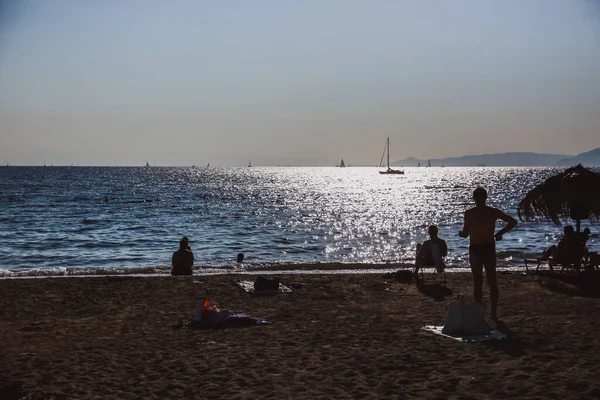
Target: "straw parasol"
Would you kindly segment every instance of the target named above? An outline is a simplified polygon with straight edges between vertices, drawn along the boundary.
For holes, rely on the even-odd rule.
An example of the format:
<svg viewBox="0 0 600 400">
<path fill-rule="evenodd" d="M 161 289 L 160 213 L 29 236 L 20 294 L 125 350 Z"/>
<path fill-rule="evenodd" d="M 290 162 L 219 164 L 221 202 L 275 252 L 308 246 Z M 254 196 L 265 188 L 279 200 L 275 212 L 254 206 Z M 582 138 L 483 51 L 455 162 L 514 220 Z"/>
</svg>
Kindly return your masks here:
<svg viewBox="0 0 600 400">
<path fill-rule="evenodd" d="M 532 221 L 538 216 L 547 219 L 558 225 L 560 221 L 570 218 L 577 221 L 577 231 L 580 232 L 580 221 L 585 218 L 596 222 L 600 221 L 600 174 L 594 172 L 590 169 L 586 168 L 579 164 L 549 178 L 529 191 L 519 203 L 517 209 L 520 220 Z"/>
</svg>

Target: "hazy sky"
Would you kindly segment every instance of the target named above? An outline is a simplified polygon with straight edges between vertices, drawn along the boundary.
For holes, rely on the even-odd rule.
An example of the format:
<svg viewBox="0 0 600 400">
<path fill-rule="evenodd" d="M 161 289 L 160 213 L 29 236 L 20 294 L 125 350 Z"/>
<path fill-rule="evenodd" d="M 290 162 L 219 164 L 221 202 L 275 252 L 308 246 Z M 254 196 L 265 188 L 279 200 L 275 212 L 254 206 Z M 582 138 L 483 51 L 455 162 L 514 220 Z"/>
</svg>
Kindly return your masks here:
<svg viewBox="0 0 600 400">
<path fill-rule="evenodd" d="M 512 151 L 527 151 L 574 154 L 600 146 L 600 4 L 592 0 L 359 0 L 247 1 L 153 0 L 0 0 L 0 162 L 18 164 L 142 165 L 146 160 L 155 165 L 185 165 L 198 164 L 229 165 L 302 164 L 333 165 L 343 157 L 347 164 L 378 164 L 387 135 L 391 137 L 391 158 L 395 160 L 410 156 L 429 158 Z"/>
</svg>

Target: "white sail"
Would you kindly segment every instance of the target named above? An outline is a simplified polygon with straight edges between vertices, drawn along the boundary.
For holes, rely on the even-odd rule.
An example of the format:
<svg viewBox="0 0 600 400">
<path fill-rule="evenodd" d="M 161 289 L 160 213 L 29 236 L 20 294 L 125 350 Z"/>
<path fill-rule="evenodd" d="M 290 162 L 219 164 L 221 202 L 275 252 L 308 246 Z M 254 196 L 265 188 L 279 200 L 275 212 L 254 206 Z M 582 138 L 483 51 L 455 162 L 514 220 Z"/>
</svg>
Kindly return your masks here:
<svg viewBox="0 0 600 400">
<path fill-rule="evenodd" d="M 380 174 L 404 174 L 404 170 L 397 170 L 390 168 L 389 158 L 389 154 L 390 140 L 388 136 L 384 150 L 384 152 L 380 161 L 379 167 L 380 166 L 381 168 L 384 156 L 388 155 L 387 156 L 386 161 L 387 159 L 387 169 L 384 171 L 379 171 Z"/>
</svg>

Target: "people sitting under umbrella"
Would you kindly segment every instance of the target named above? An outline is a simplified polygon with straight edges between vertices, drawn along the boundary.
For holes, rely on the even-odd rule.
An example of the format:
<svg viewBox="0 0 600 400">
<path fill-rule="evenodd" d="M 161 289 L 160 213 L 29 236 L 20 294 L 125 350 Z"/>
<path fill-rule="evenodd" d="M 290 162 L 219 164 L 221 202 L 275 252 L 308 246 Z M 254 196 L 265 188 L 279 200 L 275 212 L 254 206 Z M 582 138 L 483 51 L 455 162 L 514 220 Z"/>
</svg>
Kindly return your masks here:
<svg viewBox="0 0 600 400">
<path fill-rule="evenodd" d="M 552 245 L 549 249 L 545 251 L 541 258 L 542 261 L 546 261 L 551 257 L 557 264 L 568 265 L 573 264 L 577 267 L 580 266 L 582 258 L 585 258 L 587 251 L 586 243 L 589 237 L 589 229 L 585 230 L 581 233 L 575 233 L 573 226 L 567 225 L 564 229 L 564 235 L 557 245 Z"/>
</svg>

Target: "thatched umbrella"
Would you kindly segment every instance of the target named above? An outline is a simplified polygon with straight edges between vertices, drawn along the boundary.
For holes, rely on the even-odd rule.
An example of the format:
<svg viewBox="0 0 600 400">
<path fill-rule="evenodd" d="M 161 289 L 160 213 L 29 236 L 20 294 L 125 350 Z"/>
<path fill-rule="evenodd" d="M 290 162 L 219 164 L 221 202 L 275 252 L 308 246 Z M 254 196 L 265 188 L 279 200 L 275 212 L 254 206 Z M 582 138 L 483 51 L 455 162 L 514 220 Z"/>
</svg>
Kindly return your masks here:
<svg viewBox="0 0 600 400">
<path fill-rule="evenodd" d="M 600 221 L 600 175 L 579 164 L 547 179 L 528 192 L 518 205 L 518 214 L 520 219 L 530 221 L 539 216 L 550 220 L 559 226 L 561 220 L 571 218 L 577 222 L 577 231 L 580 232 L 580 221 L 585 218 L 596 222 Z"/>
</svg>

